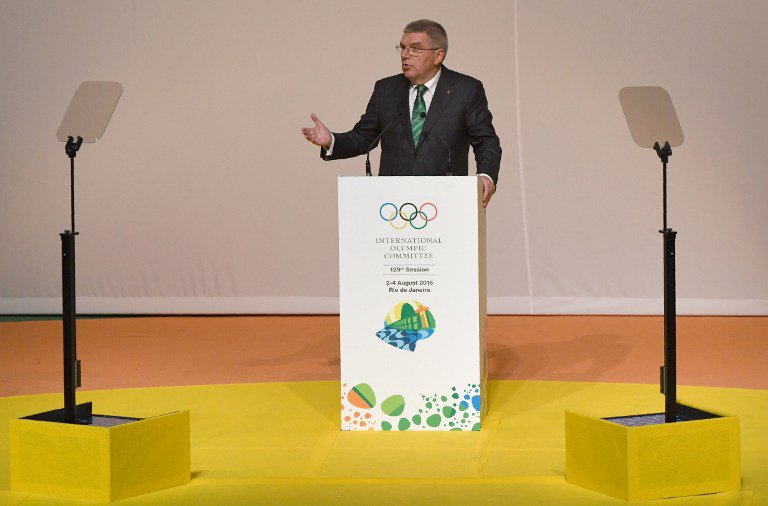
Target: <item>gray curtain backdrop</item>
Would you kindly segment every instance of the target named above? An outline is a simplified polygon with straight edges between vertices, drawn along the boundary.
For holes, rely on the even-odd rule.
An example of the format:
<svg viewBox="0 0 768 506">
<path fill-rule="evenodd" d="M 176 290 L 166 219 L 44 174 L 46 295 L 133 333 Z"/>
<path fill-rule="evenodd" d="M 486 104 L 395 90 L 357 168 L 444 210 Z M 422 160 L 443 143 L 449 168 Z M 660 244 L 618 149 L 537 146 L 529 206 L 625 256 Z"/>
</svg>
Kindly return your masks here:
<svg viewBox="0 0 768 506">
<path fill-rule="evenodd" d="M 120 81 L 126 88 L 103 140 L 83 147 L 77 158 L 78 288 L 80 313 L 333 313 L 338 311 L 336 177 L 363 174 L 363 159 L 325 163 L 299 133 L 313 111 L 333 130 L 348 130 L 363 111 L 376 79 L 400 72 L 395 46 L 407 21 L 427 17 L 444 23 L 451 43 L 445 65 L 483 80 L 504 151 L 498 191 L 488 211 L 488 292 L 490 313 L 653 314 L 662 312 L 661 169 L 656 154 L 633 145 L 617 98 L 619 88 L 634 85 L 661 85 L 671 93 L 687 139 L 669 160 L 670 225 L 678 230 L 678 295 L 681 314 L 768 314 L 768 172 L 767 36 L 768 3 L 759 1 L 449 1 L 441 3 L 328 1 L 0 1 L 0 313 L 54 313 L 60 311 L 60 232 L 69 227 L 69 162 L 54 134 L 76 87 L 84 80 Z"/>
</svg>

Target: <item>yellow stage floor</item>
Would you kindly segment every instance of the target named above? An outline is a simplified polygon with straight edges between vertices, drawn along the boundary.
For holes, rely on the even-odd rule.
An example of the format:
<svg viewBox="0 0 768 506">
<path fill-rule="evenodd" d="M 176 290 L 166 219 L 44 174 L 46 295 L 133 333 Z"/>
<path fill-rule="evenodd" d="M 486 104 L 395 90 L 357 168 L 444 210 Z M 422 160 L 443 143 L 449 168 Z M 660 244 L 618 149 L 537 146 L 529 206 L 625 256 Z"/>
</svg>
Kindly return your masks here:
<svg viewBox="0 0 768 506">
<path fill-rule="evenodd" d="M 378 504 L 601 505 L 627 503 L 565 483 L 564 410 L 612 412 L 621 415 L 663 411 L 663 399 L 656 385 L 524 381 L 491 381 L 489 392 L 489 414 L 481 432 L 339 432 L 338 382 L 320 381 L 150 388 L 80 392 L 78 402 L 93 401 L 96 414 L 145 417 L 188 408 L 191 413 L 192 482 L 184 486 L 115 503 L 130 505 Z M 768 391 L 703 387 L 679 387 L 679 399 L 701 407 L 739 416 L 741 422 L 743 491 L 688 498 L 648 502 L 657 505 L 768 505 Z M 8 420 L 60 407 L 62 395 L 48 394 L 0 398 L 0 505 L 89 504 L 8 491 Z"/>
</svg>

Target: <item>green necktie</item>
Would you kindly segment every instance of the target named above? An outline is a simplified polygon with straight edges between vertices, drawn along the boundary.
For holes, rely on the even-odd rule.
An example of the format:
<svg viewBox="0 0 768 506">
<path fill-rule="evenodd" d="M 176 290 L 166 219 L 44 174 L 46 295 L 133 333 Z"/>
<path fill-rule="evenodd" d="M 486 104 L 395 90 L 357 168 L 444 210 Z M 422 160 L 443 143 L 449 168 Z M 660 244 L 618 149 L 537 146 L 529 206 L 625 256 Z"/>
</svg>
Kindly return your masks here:
<svg viewBox="0 0 768 506">
<path fill-rule="evenodd" d="M 426 107 L 424 99 L 424 94 L 427 90 L 427 86 L 422 84 L 416 87 L 417 95 L 414 103 L 412 115 L 412 124 L 411 124 L 413 140 L 415 145 L 418 145 L 421 133 L 425 120 L 421 113 L 426 111 Z"/>
</svg>

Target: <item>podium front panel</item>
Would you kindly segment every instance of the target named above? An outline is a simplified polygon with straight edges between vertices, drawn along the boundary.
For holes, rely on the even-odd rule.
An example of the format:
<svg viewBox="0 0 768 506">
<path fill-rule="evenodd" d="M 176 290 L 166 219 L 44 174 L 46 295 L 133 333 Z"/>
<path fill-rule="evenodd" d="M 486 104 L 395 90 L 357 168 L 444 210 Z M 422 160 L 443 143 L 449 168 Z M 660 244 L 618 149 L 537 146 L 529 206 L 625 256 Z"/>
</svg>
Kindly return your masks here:
<svg viewBox="0 0 768 506">
<path fill-rule="evenodd" d="M 479 430 L 485 409 L 486 363 L 485 348 L 485 212 L 480 199 L 482 186 L 474 176 L 461 177 L 339 177 L 339 210 L 341 395 L 341 430 Z"/>
</svg>

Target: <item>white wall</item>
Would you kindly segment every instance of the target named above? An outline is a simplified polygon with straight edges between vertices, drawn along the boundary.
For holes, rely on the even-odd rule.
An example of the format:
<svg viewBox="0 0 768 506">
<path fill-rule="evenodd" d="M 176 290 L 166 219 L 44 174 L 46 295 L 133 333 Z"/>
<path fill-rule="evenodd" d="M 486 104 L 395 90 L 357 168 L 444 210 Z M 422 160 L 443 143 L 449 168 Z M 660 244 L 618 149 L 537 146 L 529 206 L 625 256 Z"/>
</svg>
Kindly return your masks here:
<svg viewBox="0 0 768 506">
<path fill-rule="evenodd" d="M 214 313 L 337 312 L 336 175 L 362 174 L 362 159 L 325 163 L 299 133 L 314 111 L 334 130 L 348 130 L 363 111 L 375 80 L 400 71 L 395 46 L 407 21 L 431 16 L 445 25 L 451 42 L 446 65 L 484 81 L 504 151 L 499 187 L 488 212 L 489 311 L 499 313 L 661 313 L 661 169 L 654 152 L 633 145 L 616 95 L 621 86 L 659 84 L 671 93 L 687 138 L 670 160 L 670 225 L 678 230 L 678 293 L 681 313 L 768 314 L 768 231 L 766 117 L 767 38 L 761 33 L 768 9 L 765 2 L 585 1 L 449 2 L 414 8 L 413 2 L 362 3 L 358 2 L 112 1 L 3 1 L 0 6 L 0 222 L 0 313 L 60 312 L 59 232 L 69 227 L 68 160 L 54 134 L 75 88 L 84 80 L 119 80 L 126 88 L 103 140 L 83 147 L 77 158 L 78 291 L 80 312 Z"/>
</svg>

